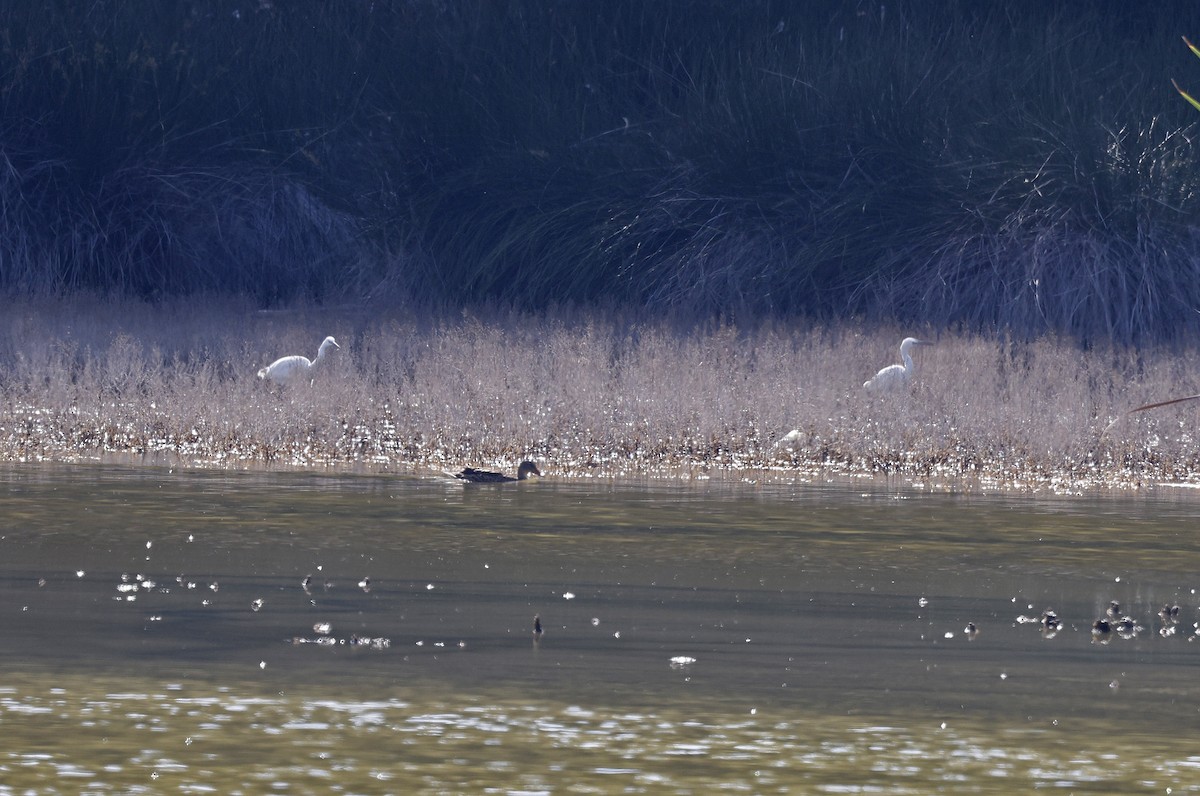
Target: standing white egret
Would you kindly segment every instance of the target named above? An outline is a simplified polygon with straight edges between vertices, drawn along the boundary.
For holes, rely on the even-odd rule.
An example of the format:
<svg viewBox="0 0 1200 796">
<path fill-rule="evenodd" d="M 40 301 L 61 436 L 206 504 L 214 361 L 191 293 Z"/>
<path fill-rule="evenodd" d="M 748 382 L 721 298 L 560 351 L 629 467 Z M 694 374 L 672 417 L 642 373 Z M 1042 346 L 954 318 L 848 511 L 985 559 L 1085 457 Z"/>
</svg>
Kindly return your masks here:
<svg viewBox="0 0 1200 796">
<path fill-rule="evenodd" d="M 900 353 L 903 364 L 896 364 L 883 368 L 872 378 L 864 383 L 863 387 L 870 391 L 882 391 L 891 390 L 908 384 L 915 372 L 915 367 L 910 352 L 913 346 L 924 345 L 932 345 L 932 343 L 920 340 L 916 338 L 908 337 L 903 340 L 900 346 Z"/>
<path fill-rule="evenodd" d="M 286 356 L 278 359 L 266 367 L 259 370 L 257 375 L 261 379 L 268 380 L 278 384 L 292 384 L 307 380 L 311 383 L 314 369 L 323 359 L 331 348 L 341 348 L 331 335 L 324 339 L 319 348 L 316 358 L 310 361 L 307 357 L 299 355 Z"/>
<path fill-rule="evenodd" d="M 790 448 L 794 447 L 794 443 L 798 442 L 803 436 L 802 432 L 798 429 L 793 429 L 784 435 L 772 446 L 772 450 L 782 447 L 786 447 Z"/>
</svg>

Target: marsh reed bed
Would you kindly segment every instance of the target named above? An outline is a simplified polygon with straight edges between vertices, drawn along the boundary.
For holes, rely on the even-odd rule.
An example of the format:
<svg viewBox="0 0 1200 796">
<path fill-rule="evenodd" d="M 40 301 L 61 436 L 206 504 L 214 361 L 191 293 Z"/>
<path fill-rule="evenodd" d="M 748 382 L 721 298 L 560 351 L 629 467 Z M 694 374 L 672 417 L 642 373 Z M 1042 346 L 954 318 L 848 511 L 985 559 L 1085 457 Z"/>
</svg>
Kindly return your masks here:
<svg viewBox="0 0 1200 796">
<path fill-rule="evenodd" d="M 477 463 L 511 468 L 522 458 L 535 458 L 556 477 L 620 476 L 789 478 L 834 475 L 891 475 L 964 484 L 1066 489 L 1194 478 L 1200 469 L 1200 445 L 1194 436 L 1200 405 L 1187 404 L 1127 417 L 1101 437 L 1109 422 L 1140 402 L 1200 392 L 1200 355 L 1180 352 L 1153 357 L 1047 339 L 1024 343 L 959 334 L 931 335 L 937 344 L 919 351 L 919 377 L 910 389 L 879 396 L 862 390 L 863 380 L 896 358 L 901 329 L 768 324 L 745 329 L 581 312 L 529 314 L 509 310 L 453 317 L 398 314 L 384 318 L 310 307 L 264 314 L 243 302 L 122 303 L 79 299 L 5 302 L 0 313 L 0 458 L 10 461 L 81 460 L 117 453 L 196 466 L 360 467 L 427 474 Z M 257 369 L 283 353 L 313 354 L 325 334 L 334 334 L 343 346 L 311 385 L 277 390 L 255 377 Z M 792 428 L 801 432 L 792 444 L 777 444 Z"/>
</svg>

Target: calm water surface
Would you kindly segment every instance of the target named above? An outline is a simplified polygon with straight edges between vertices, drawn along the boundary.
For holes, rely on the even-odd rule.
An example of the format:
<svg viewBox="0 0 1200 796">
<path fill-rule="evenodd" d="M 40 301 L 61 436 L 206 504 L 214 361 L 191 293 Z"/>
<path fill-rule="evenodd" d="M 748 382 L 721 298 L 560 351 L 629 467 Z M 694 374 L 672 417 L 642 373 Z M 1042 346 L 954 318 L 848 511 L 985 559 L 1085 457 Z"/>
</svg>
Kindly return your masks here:
<svg viewBox="0 0 1200 796">
<path fill-rule="evenodd" d="M 1200 715 L 1198 498 L 1164 489 L 1150 496 L 1070 498 L 933 494 L 902 486 L 578 481 L 468 487 L 443 479 L 369 475 L 226 473 L 109 466 L 31 466 L 0 469 L 0 793 L 1019 793 L 1037 789 L 1070 793 L 1200 793 Z M 1137 631 L 1094 636 L 1092 626 L 1114 600 Z M 1037 621 L 1050 608 L 1062 621 L 1054 634 Z M 1161 620 L 1159 609 L 1176 603 L 1177 621 Z"/>
</svg>

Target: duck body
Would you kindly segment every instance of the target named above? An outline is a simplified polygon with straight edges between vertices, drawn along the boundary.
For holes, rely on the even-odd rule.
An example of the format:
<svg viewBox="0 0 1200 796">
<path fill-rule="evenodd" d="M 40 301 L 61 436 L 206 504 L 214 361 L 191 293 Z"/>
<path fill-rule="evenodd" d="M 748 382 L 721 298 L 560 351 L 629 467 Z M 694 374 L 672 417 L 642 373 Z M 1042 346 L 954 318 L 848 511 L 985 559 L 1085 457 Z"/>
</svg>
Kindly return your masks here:
<svg viewBox="0 0 1200 796">
<path fill-rule="evenodd" d="M 323 360 L 329 350 L 340 347 L 333 337 L 329 336 L 324 339 L 319 348 L 316 358 L 310 361 L 306 356 L 298 355 L 285 356 L 276 360 L 266 367 L 259 370 L 257 374 L 259 378 L 279 384 L 290 384 L 302 382 L 307 379 L 311 382 L 314 368 Z"/>
<path fill-rule="evenodd" d="M 457 479 L 472 483 L 500 483 L 522 481 L 526 480 L 531 475 L 542 475 L 536 464 L 528 460 L 520 463 L 516 477 L 497 472 L 477 469 L 469 467 L 453 475 Z"/>
</svg>

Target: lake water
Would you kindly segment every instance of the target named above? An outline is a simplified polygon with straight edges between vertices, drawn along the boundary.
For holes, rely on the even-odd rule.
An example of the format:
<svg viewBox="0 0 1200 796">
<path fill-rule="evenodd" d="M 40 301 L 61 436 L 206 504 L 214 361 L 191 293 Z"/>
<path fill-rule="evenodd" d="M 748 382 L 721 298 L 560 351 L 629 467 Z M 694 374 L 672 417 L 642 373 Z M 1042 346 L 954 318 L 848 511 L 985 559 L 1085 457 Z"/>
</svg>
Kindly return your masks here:
<svg viewBox="0 0 1200 796">
<path fill-rule="evenodd" d="M 889 793 L 1200 793 L 1200 645 L 1194 639 L 1200 611 L 1196 497 L 1168 487 L 1143 496 L 1047 498 L 932 493 L 904 485 L 556 480 L 470 487 L 444 479 L 371 474 L 235 473 L 96 465 L 8 467 L 0 477 L 0 795 L 32 793 Z M 1049 609 L 1061 620 L 1056 632 L 1040 620 Z M 1109 620 L 1109 633 L 1092 633 L 1098 618 Z"/>
</svg>

